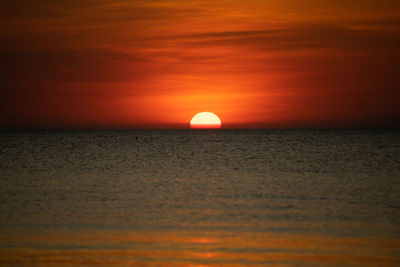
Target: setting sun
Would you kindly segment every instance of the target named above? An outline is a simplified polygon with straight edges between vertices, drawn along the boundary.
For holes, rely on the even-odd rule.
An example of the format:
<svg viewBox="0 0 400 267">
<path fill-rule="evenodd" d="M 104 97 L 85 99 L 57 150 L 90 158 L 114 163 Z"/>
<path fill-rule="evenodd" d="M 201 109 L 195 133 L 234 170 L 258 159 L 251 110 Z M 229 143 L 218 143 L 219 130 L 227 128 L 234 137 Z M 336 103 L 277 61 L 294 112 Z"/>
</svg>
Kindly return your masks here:
<svg viewBox="0 0 400 267">
<path fill-rule="evenodd" d="M 191 119 L 190 123 L 190 127 L 193 129 L 201 129 L 213 128 L 213 129 L 222 127 L 221 126 L 221 121 L 217 115 L 211 112 L 201 112 L 197 114 Z"/>
</svg>

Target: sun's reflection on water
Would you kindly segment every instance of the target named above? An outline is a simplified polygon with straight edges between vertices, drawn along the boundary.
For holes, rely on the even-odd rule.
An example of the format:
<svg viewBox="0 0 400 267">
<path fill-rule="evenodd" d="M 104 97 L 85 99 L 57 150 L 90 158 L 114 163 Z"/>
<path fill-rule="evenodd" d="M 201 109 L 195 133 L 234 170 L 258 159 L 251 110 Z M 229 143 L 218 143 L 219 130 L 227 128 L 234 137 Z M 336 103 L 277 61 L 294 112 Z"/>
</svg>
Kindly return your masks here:
<svg viewBox="0 0 400 267">
<path fill-rule="evenodd" d="M 16 235 L 1 238 L 0 263 L 12 265 L 19 264 L 28 264 L 54 266 L 83 265 L 127 266 L 133 265 L 142 266 L 258 266 L 262 265 L 287 266 L 298 264 L 309 265 L 314 264 L 328 266 L 342 265 L 365 266 L 396 266 L 400 261 L 397 253 L 400 249 L 400 240 L 388 238 L 354 238 L 322 236 L 318 235 L 310 236 L 291 234 L 263 233 L 236 233 L 221 231 L 208 232 L 196 231 L 185 231 L 143 232 L 115 230 L 113 231 L 100 231 L 78 232 L 66 231 L 25 235 Z"/>
</svg>

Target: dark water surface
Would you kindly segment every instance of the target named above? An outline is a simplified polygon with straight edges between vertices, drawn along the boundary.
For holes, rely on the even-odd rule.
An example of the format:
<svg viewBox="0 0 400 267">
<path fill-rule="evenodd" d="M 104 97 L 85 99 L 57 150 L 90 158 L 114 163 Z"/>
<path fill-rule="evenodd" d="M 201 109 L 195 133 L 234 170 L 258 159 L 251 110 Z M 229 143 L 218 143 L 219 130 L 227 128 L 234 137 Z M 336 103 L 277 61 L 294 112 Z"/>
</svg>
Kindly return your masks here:
<svg viewBox="0 0 400 267">
<path fill-rule="evenodd" d="M 141 131 L 70 131 L 0 132 L 0 265 L 36 265 L 59 266 L 83 265 L 114 266 L 400 266 L 400 130 L 206 130 L 156 131 L 145 130 Z"/>
</svg>

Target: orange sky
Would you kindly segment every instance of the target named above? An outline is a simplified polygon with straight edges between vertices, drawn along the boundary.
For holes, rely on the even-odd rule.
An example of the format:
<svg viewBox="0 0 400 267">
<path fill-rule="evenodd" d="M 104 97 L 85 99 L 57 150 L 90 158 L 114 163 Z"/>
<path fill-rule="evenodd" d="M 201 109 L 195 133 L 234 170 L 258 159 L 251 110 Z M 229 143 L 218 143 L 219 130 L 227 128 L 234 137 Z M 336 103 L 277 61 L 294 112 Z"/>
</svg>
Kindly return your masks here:
<svg viewBox="0 0 400 267">
<path fill-rule="evenodd" d="M 98 0 L 25 0 L 19 1 L 3 0 L 0 9 L 0 51 L 1 55 L 0 128 L 188 128 L 191 117 L 200 111 L 211 111 L 220 116 L 224 128 L 295 127 L 398 127 L 400 122 L 400 110 L 398 102 L 400 97 L 400 0 L 350 0 L 346 1 L 326 0 L 250 0 L 194 1 L 168 0 L 152 1 L 142 0 L 118 1 Z"/>
</svg>

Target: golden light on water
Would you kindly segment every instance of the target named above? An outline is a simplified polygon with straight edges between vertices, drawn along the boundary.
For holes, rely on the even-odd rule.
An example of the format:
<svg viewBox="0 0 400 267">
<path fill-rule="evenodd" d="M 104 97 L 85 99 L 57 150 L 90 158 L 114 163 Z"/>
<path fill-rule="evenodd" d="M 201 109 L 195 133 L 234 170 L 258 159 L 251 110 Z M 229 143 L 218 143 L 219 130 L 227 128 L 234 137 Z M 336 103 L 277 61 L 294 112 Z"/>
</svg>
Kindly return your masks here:
<svg viewBox="0 0 400 267">
<path fill-rule="evenodd" d="M 295 263 L 306 266 L 312 265 L 325 266 L 368 266 L 372 267 L 391 266 L 397 266 L 398 260 L 394 255 L 400 244 L 398 239 L 378 237 L 346 237 L 319 235 L 284 234 L 274 233 L 255 233 L 244 232 L 239 234 L 228 231 L 219 231 L 211 232 L 182 230 L 162 232 L 141 232 L 125 230 L 111 230 L 79 232 L 64 230 L 55 235 L 45 231 L 37 234 L 21 235 L 8 235 L 7 240 L 17 242 L 25 241 L 25 245 L 5 248 L 0 252 L 0 262 L 10 265 L 67 266 L 83 265 L 122 266 L 184 266 L 219 266 L 224 267 L 233 266 L 257 266 L 261 263 L 269 263 L 274 266 L 280 267 L 296 265 Z M 64 250 L 51 246 L 62 242 L 68 247 L 74 247 L 79 249 Z M 43 246 L 42 250 L 28 246 Z M 315 251 L 322 251 L 320 255 L 315 255 Z M 104 247 L 100 247 L 101 244 L 108 244 Z"/>
</svg>

